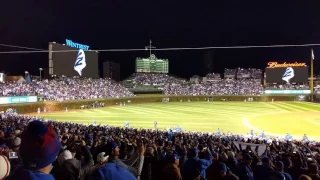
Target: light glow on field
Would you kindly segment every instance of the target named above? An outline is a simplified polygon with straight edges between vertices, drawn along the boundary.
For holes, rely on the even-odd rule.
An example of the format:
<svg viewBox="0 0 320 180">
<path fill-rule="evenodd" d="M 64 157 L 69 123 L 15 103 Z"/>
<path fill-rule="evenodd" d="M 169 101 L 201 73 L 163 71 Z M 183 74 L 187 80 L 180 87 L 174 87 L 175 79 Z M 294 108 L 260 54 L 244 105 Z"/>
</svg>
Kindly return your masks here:
<svg viewBox="0 0 320 180">
<path fill-rule="evenodd" d="M 92 124 L 95 119 L 98 124 L 118 126 L 124 126 L 125 121 L 129 121 L 131 127 L 140 128 L 139 127 L 153 129 L 154 127 L 153 122 L 157 120 L 159 129 L 165 129 L 168 127 L 180 126 L 183 130 L 207 132 L 216 132 L 218 128 L 225 133 L 229 132 L 245 134 L 249 132 L 252 128 L 255 133 L 261 134 L 263 129 L 268 135 L 283 137 L 288 132 L 297 138 L 301 138 L 305 132 L 308 135 L 309 139 L 320 140 L 320 134 L 318 130 L 320 127 L 320 105 L 311 103 L 297 102 L 242 102 L 171 102 L 167 103 L 126 104 L 128 106 L 114 106 L 85 110 L 78 110 L 66 112 L 55 112 L 38 115 L 43 118 L 54 119 L 61 121 L 68 121 L 87 124 Z"/>
</svg>

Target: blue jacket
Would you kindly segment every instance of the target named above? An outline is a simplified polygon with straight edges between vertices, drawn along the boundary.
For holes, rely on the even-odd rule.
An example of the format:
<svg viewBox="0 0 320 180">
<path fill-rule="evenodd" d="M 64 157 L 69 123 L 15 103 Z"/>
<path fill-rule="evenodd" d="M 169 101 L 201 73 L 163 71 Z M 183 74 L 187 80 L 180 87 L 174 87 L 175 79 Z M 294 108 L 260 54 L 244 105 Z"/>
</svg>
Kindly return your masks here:
<svg viewBox="0 0 320 180">
<path fill-rule="evenodd" d="M 235 173 L 239 178 L 241 180 L 254 180 L 253 172 L 251 168 L 246 165 L 242 163 L 239 163 Z"/>
<path fill-rule="evenodd" d="M 95 171 L 89 178 L 91 180 L 130 180 L 135 180 L 138 178 L 136 178 L 127 170 L 121 167 L 114 163 L 106 163 L 106 164 Z"/>
<path fill-rule="evenodd" d="M 271 175 L 273 172 L 273 171 L 272 167 L 263 165 L 259 165 L 256 168 L 255 172 L 254 170 L 254 178 L 260 180 L 269 180 Z"/>
<path fill-rule="evenodd" d="M 281 173 L 285 176 L 286 180 L 292 180 L 292 179 L 291 175 L 285 172 L 283 172 Z"/>
<path fill-rule="evenodd" d="M 54 180 L 54 177 L 50 174 L 46 174 L 39 172 L 33 172 L 29 170 L 25 169 L 21 166 L 19 166 L 5 179 L 8 180 L 17 180 L 21 179 L 26 180 Z"/>
<path fill-rule="evenodd" d="M 277 174 L 283 177 L 283 179 L 289 180 L 293 180 L 292 179 L 291 175 L 285 172 L 276 172 L 276 171 L 271 174 L 274 176 L 278 175 Z"/>
<path fill-rule="evenodd" d="M 192 177 L 191 173 L 194 172 L 193 169 L 198 169 L 200 172 L 200 176 L 205 179 L 206 179 L 206 170 L 212 163 L 212 156 L 210 153 L 209 156 L 207 159 L 200 159 L 197 157 L 196 157 L 192 159 L 188 159 L 181 167 L 181 172 L 183 180 L 187 180 L 192 179 Z"/>
</svg>

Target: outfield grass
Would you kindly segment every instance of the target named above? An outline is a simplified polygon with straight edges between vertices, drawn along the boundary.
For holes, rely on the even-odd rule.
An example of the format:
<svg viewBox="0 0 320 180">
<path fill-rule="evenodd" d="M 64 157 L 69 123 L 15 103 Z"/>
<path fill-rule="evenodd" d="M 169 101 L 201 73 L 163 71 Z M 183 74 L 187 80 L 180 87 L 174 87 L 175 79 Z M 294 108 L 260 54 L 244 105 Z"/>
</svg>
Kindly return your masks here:
<svg viewBox="0 0 320 180">
<path fill-rule="evenodd" d="M 125 121 L 129 121 L 131 127 L 140 128 L 153 128 L 153 122 L 158 121 L 158 128 L 163 129 L 179 125 L 183 130 L 187 130 L 209 132 L 216 132 L 217 128 L 220 128 L 222 132 L 247 133 L 252 129 L 259 134 L 264 130 L 266 134 L 284 137 L 287 132 L 291 133 L 296 138 L 301 138 L 305 132 L 311 139 L 320 140 L 320 105 L 311 103 L 297 102 L 218 102 L 171 102 L 169 103 L 157 103 L 139 104 L 123 106 L 112 106 L 104 108 L 71 111 L 67 112 L 58 112 L 42 114 L 40 116 L 44 118 L 55 119 L 58 121 L 68 121 L 88 124 L 92 124 L 93 120 L 97 120 L 97 124 L 106 124 L 116 126 L 123 126 Z"/>
</svg>

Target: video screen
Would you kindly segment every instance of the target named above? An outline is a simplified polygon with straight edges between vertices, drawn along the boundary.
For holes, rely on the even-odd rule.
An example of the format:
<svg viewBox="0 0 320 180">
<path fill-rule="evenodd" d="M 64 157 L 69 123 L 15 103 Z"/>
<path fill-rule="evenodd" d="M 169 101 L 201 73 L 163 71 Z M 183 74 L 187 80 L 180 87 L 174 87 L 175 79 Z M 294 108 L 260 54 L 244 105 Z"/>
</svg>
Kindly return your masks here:
<svg viewBox="0 0 320 180">
<path fill-rule="evenodd" d="M 282 67 L 280 68 L 267 68 L 265 69 L 266 75 L 266 82 L 269 83 L 277 83 L 281 84 L 294 83 L 308 83 L 308 67 Z"/>
<path fill-rule="evenodd" d="M 55 43 L 53 43 L 52 46 L 53 54 L 52 52 L 53 68 L 53 74 L 56 75 L 60 76 L 64 75 L 69 77 L 78 76 L 90 78 L 99 78 L 98 61 L 98 53 L 94 51 L 85 51 L 77 49 L 63 45 Z M 65 51 L 68 50 L 75 50 L 77 51 L 63 52 L 53 52 L 56 51 Z"/>
</svg>

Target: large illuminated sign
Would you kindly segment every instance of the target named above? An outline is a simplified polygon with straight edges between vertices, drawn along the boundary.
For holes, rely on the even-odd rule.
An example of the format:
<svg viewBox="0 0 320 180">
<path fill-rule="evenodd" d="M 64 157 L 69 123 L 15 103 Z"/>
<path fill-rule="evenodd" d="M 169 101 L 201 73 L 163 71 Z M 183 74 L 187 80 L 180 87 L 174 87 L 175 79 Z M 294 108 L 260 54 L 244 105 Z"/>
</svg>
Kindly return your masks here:
<svg viewBox="0 0 320 180">
<path fill-rule="evenodd" d="M 281 64 L 277 62 L 269 62 L 268 65 L 267 69 L 268 68 L 272 68 L 287 67 L 303 67 L 307 66 L 306 63 L 300 63 L 296 62 L 292 63 L 287 63 L 285 62 Z"/>
<path fill-rule="evenodd" d="M 85 50 L 89 50 L 89 46 L 77 43 L 76 43 L 71 40 L 66 39 L 66 45 L 74 48 Z"/>
</svg>

